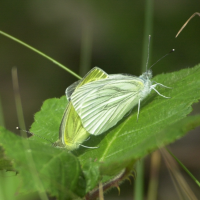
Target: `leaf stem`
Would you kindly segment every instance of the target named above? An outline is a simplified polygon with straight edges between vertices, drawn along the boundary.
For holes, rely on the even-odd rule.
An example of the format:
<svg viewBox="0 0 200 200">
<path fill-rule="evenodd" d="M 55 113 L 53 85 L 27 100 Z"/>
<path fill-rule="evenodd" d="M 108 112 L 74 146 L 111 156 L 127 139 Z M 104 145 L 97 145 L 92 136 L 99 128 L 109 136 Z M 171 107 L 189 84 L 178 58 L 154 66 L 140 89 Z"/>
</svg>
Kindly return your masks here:
<svg viewBox="0 0 200 200">
<path fill-rule="evenodd" d="M 35 48 L 16 38 L 0 30 L 0 34 L 20 44 L 28 48 L 33 51 L 49 60 L 55 64 L 68 72 L 74 76 L 79 79 L 80 79 L 82 78 L 71 70 L 66 67 L 62 64 L 48 56 Z"/>
</svg>

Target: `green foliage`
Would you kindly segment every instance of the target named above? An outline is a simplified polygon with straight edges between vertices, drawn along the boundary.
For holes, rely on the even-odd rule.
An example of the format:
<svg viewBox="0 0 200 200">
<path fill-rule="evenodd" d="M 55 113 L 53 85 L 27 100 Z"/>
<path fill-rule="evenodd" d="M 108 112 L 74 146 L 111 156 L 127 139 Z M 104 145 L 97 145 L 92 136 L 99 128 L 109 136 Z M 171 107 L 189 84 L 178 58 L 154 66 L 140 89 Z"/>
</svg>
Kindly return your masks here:
<svg viewBox="0 0 200 200">
<path fill-rule="evenodd" d="M 11 164 L 10 160 L 6 159 L 4 155 L 4 152 L 2 147 L 0 147 L 0 170 L 6 169 L 8 171 L 14 171 L 14 170 L 12 166 L 12 162 Z"/>
<path fill-rule="evenodd" d="M 170 99 L 165 99 L 158 95 L 153 91 L 141 104 L 141 110 L 138 122 L 137 121 L 137 108 L 134 108 L 131 114 L 123 119 L 119 124 L 100 136 L 92 136 L 84 145 L 93 147 L 99 145 L 99 149 L 87 149 L 82 147 L 70 153 L 66 149 L 56 148 L 49 142 L 43 139 L 34 136 L 29 140 L 23 139 L 15 135 L 3 128 L 0 129 L 0 144 L 5 151 L 3 158 L 13 161 L 13 168 L 18 171 L 23 183 L 22 190 L 25 192 L 35 192 L 38 188 L 37 183 L 29 181 L 31 176 L 38 176 L 44 188 L 51 196 L 55 196 L 59 199 L 81 197 L 93 189 L 98 186 L 99 180 L 103 180 L 104 184 L 110 181 L 116 180 L 114 177 L 124 170 L 131 169 L 135 161 L 143 157 L 151 152 L 180 138 L 189 131 L 200 125 L 200 115 L 194 116 L 187 116 L 192 110 L 191 105 L 200 99 L 200 65 L 193 68 L 156 76 L 153 80 L 171 87 L 171 89 L 162 88 L 158 88 L 158 91 L 165 96 L 170 96 Z M 66 96 L 59 99 L 50 99 L 45 101 L 40 111 L 35 116 L 35 122 L 32 124 L 31 131 L 53 142 L 57 141 L 59 137 L 59 126 L 67 103 Z M 33 168 L 32 163 L 27 157 L 30 153 L 33 159 L 36 170 L 30 170 Z M 24 144 L 29 141 L 29 148 Z"/>
<path fill-rule="evenodd" d="M 33 133 L 43 137 L 51 141 L 52 143 L 58 140 L 59 138 L 59 129 L 63 114 L 67 105 L 67 101 L 65 96 L 64 96 L 59 99 L 57 98 L 49 99 L 44 102 L 40 111 L 35 114 L 34 119 L 35 120 L 31 127 L 31 130 Z M 50 142 L 44 139 L 42 139 L 38 137 L 33 137 L 33 139 L 41 142 L 47 144 L 51 145 Z"/>
<path fill-rule="evenodd" d="M 85 180 L 82 172 L 77 158 L 69 152 L 68 152 L 63 149 L 58 149 L 51 146 L 42 144 L 35 141 L 28 141 L 25 139 L 15 135 L 4 128 L 0 126 L 0 138 L 1 144 L 4 148 L 6 157 L 13 161 L 13 166 L 17 171 L 22 180 L 23 186 L 22 184 L 21 191 L 27 193 L 34 192 L 38 190 L 42 192 L 43 187 L 51 196 L 56 196 L 60 199 L 70 199 L 77 196 L 83 196 L 85 192 Z M 42 187 L 37 184 L 39 183 L 35 181 L 35 177 L 41 179 L 38 181 L 42 181 Z"/>
</svg>

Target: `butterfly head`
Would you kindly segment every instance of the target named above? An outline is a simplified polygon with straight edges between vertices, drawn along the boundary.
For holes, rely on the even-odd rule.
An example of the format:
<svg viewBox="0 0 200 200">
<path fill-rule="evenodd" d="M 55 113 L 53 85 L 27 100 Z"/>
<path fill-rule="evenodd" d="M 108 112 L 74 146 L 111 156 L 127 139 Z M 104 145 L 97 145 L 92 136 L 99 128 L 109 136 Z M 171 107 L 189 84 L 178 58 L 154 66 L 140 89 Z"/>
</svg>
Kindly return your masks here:
<svg viewBox="0 0 200 200">
<path fill-rule="evenodd" d="M 150 70 L 148 70 L 141 75 L 140 78 L 144 80 L 148 80 L 152 78 L 152 70 L 148 69 Z"/>
</svg>

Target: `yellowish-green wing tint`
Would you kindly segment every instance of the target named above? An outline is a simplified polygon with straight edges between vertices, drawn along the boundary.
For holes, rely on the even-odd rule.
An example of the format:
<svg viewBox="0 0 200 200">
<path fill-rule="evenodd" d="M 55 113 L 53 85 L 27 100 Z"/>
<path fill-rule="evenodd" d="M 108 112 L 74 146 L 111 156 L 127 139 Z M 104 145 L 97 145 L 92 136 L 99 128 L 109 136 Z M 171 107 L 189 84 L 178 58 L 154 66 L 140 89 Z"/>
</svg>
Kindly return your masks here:
<svg viewBox="0 0 200 200">
<path fill-rule="evenodd" d="M 108 76 L 108 74 L 101 69 L 97 67 L 95 67 L 89 71 L 83 78 L 80 83 L 76 88 L 76 89 L 85 84 L 91 82 L 98 80 L 107 78 Z"/>
<path fill-rule="evenodd" d="M 79 116 L 75 110 L 71 102 L 69 102 L 64 113 L 62 121 L 60 126 L 59 141 L 55 143 L 57 146 L 64 147 L 71 151 L 78 148 L 81 143 L 82 143 L 88 138 L 89 134 L 84 128 L 82 124 L 81 120 Z M 98 80 L 107 78 L 108 76 L 104 71 L 99 68 L 95 67 L 86 74 L 86 75 L 79 83 L 76 87 L 74 91 L 81 86 L 87 83 L 92 82 Z"/>
<path fill-rule="evenodd" d="M 89 134 L 84 128 L 83 129 L 82 123 L 80 118 L 76 112 L 71 102 L 69 102 L 66 109 L 64 114 L 63 117 L 60 128 L 60 140 L 63 145 L 61 145 L 65 147 L 70 151 L 75 149 L 79 147 L 79 143 L 80 144 L 88 138 Z"/>
</svg>

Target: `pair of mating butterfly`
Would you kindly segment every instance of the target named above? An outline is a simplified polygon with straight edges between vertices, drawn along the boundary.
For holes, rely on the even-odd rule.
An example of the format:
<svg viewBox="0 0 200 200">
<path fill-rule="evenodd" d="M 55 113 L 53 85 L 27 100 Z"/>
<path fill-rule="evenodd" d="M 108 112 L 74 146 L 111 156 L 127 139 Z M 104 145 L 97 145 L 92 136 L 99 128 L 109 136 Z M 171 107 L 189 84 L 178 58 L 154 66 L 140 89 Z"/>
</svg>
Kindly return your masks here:
<svg viewBox="0 0 200 200">
<path fill-rule="evenodd" d="M 170 98 L 160 94 L 156 89 L 157 84 L 158 85 L 169 88 L 159 83 L 152 84 L 151 77 L 152 79 L 152 73 L 150 69 L 138 77 L 130 75 L 117 74 L 109 75 L 98 67 L 95 67 L 89 71 L 83 79 L 74 83 L 66 89 L 66 95 L 69 102 L 63 116 L 62 121 L 60 126 L 59 139 L 55 144 L 57 146 L 64 147 L 71 151 L 81 146 L 85 147 L 82 143 L 88 138 L 90 134 L 95 135 L 100 135 L 115 125 L 134 107 L 138 104 L 138 108 L 137 119 L 139 115 L 140 103 L 150 93 L 152 89 L 164 98 Z"/>
</svg>

